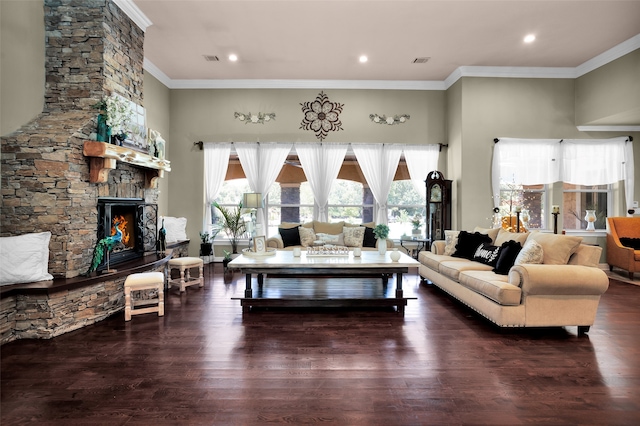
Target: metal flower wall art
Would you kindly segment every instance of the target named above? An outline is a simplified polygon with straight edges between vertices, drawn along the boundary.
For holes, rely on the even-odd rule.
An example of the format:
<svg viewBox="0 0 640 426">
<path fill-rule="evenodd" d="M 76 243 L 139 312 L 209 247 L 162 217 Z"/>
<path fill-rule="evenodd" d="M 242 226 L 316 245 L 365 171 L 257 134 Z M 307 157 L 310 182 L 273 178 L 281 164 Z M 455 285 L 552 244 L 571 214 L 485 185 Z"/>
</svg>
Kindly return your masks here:
<svg viewBox="0 0 640 426">
<path fill-rule="evenodd" d="M 384 115 L 380 116 L 377 114 L 370 114 L 370 118 L 374 123 L 390 125 L 402 124 L 411 118 L 408 114 L 396 115 L 392 117 L 387 117 Z"/>
<path fill-rule="evenodd" d="M 302 109 L 304 117 L 301 123 L 300 129 L 311 130 L 315 132 L 317 138 L 321 141 L 326 138 L 329 132 L 343 130 L 339 115 L 342 111 L 344 104 L 330 101 L 327 95 L 321 92 L 314 101 L 301 103 Z"/>
<path fill-rule="evenodd" d="M 243 113 L 235 112 L 234 115 L 235 118 L 247 124 L 251 123 L 252 124 L 263 124 L 270 121 L 275 120 L 276 114 L 274 113 L 264 113 L 260 112 L 256 114 L 252 114 L 251 112 L 247 113 Z"/>
</svg>

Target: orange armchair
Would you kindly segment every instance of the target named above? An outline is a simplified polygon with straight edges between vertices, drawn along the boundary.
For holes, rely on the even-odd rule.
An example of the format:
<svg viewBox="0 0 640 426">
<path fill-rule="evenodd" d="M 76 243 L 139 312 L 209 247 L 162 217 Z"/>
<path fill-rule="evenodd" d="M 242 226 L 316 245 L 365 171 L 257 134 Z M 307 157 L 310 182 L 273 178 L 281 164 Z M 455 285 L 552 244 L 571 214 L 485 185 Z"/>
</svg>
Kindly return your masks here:
<svg viewBox="0 0 640 426">
<path fill-rule="evenodd" d="M 633 280 L 634 272 L 640 272 L 640 250 L 636 250 L 631 247 L 626 247 L 620 242 L 620 238 L 640 238 L 640 217 L 607 217 L 608 224 L 607 239 L 607 253 L 606 255 L 610 270 L 616 267 L 626 270 L 629 274 L 629 278 Z"/>
</svg>

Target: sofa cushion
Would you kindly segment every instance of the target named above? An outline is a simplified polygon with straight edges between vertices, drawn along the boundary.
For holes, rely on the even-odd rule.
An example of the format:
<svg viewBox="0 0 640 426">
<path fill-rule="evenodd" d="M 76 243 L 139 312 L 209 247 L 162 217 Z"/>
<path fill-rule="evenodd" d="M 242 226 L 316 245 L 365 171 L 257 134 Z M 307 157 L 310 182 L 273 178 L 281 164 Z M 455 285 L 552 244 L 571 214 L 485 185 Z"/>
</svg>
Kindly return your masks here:
<svg viewBox="0 0 640 426">
<path fill-rule="evenodd" d="M 514 265 L 527 264 L 541 264 L 543 260 L 543 248 L 537 241 L 533 240 L 528 240 L 523 247 L 514 261 Z"/>
<path fill-rule="evenodd" d="M 340 234 L 334 235 L 323 233 L 316 233 L 316 236 L 317 240 L 322 241 L 323 244 L 334 245 L 344 246 L 344 234 Z"/>
<path fill-rule="evenodd" d="M 363 241 L 364 237 L 365 227 L 348 227 L 343 227 L 344 240 L 344 244 L 348 247 L 363 247 Z"/>
<path fill-rule="evenodd" d="M 543 264 L 567 264 L 571 255 L 575 252 L 582 241 L 581 237 L 563 235 L 548 233 L 534 232 L 529 235 L 528 240 L 532 239 L 538 242 L 543 248 L 543 252 L 544 256 L 543 260 Z"/>
<path fill-rule="evenodd" d="M 491 238 L 487 235 L 479 232 L 471 233 L 464 231 L 460 231 L 458 238 L 458 242 L 456 245 L 456 250 L 452 256 L 468 259 L 472 259 L 477 248 L 482 244 L 491 242 Z"/>
<path fill-rule="evenodd" d="M 629 247 L 634 249 L 635 250 L 640 250 L 640 238 L 620 237 L 619 239 L 621 244 L 626 247 Z"/>
<path fill-rule="evenodd" d="M 315 246 L 316 234 L 312 228 L 298 227 L 300 243 L 303 247 Z"/>
<path fill-rule="evenodd" d="M 570 258 L 568 264 L 573 265 L 580 265 L 594 267 L 599 267 L 600 258 L 602 253 L 602 248 L 598 246 L 594 246 L 590 245 L 580 244 L 573 255 Z"/>
<path fill-rule="evenodd" d="M 362 246 L 364 247 L 368 247 L 375 248 L 376 246 L 376 240 L 375 235 L 373 232 L 373 228 L 371 227 L 365 226 L 364 233 L 363 243 Z"/>
<path fill-rule="evenodd" d="M 515 260 L 522 248 L 522 246 L 519 242 L 515 241 L 507 241 L 502 244 L 499 256 L 494 269 L 493 270 L 496 274 L 507 275 L 510 269 L 514 265 Z"/>
<path fill-rule="evenodd" d="M 484 270 L 491 271 L 491 266 L 465 259 L 456 259 L 448 261 L 446 260 L 440 262 L 439 269 L 439 273 L 455 281 L 458 281 L 460 272 L 468 270 Z"/>
<path fill-rule="evenodd" d="M 444 255 L 440 255 L 425 251 L 421 251 L 419 255 L 419 261 L 424 265 L 437 272 L 439 272 L 439 268 L 442 261 L 453 261 L 458 259 L 448 256 Z"/>
<path fill-rule="evenodd" d="M 484 243 L 477 248 L 472 260 L 492 266 L 495 266 L 501 249 L 501 247 L 493 245 L 489 243 Z"/>
<path fill-rule="evenodd" d="M 487 228 L 475 227 L 473 231 L 474 233 L 477 232 L 488 235 L 491 239 L 491 243 L 494 244 L 498 234 L 501 229 L 502 228 Z"/>
<path fill-rule="evenodd" d="M 520 287 L 508 283 L 508 277 L 496 274 L 490 271 L 472 271 L 465 271 L 460 273 L 459 278 L 460 285 L 468 288 L 492 300 L 501 305 L 512 306 L 520 305 L 522 292 Z"/>
<path fill-rule="evenodd" d="M 443 254 L 449 256 L 453 255 L 456 250 L 456 246 L 458 242 L 458 238 L 460 231 L 445 230 L 445 249 Z"/>
<path fill-rule="evenodd" d="M 299 226 L 292 228 L 279 228 L 279 232 L 283 242 L 284 247 L 293 246 L 297 246 L 301 245 L 299 229 Z"/>
<path fill-rule="evenodd" d="M 328 234 L 335 235 L 339 234 L 343 232 L 343 228 L 345 224 L 344 221 L 334 223 L 322 222 L 313 220 L 313 226 L 315 233 L 324 233 Z"/>
<path fill-rule="evenodd" d="M 521 245 L 524 245 L 527 239 L 530 234 L 528 233 L 518 233 L 510 232 L 499 227 L 499 231 L 494 244 L 500 247 L 504 242 L 509 241 L 516 241 L 521 243 Z"/>
</svg>

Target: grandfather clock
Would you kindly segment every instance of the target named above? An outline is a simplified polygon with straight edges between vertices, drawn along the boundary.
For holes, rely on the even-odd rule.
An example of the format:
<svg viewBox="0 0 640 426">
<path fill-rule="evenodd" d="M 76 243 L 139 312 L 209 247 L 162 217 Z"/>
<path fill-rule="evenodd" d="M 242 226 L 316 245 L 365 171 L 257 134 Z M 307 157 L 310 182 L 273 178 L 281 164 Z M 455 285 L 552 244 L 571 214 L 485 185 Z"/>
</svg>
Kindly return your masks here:
<svg viewBox="0 0 640 426">
<path fill-rule="evenodd" d="M 446 180 L 441 172 L 437 171 L 432 171 L 427 175 L 426 184 L 426 195 L 427 229 L 426 236 L 431 242 L 445 239 L 444 231 L 451 229 L 451 192 L 452 180 Z"/>
</svg>

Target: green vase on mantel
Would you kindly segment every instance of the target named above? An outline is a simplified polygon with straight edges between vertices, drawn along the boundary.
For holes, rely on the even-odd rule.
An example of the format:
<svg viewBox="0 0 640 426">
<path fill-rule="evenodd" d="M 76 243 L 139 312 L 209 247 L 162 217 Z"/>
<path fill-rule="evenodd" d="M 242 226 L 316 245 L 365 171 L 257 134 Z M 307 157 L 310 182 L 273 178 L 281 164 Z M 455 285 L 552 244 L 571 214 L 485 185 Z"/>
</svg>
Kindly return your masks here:
<svg viewBox="0 0 640 426">
<path fill-rule="evenodd" d="M 111 130 L 110 126 L 108 126 L 106 122 L 107 118 L 106 114 L 98 114 L 97 133 L 97 141 L 104 142 L 110 142 L 111 136 Z"/>
</svg>

